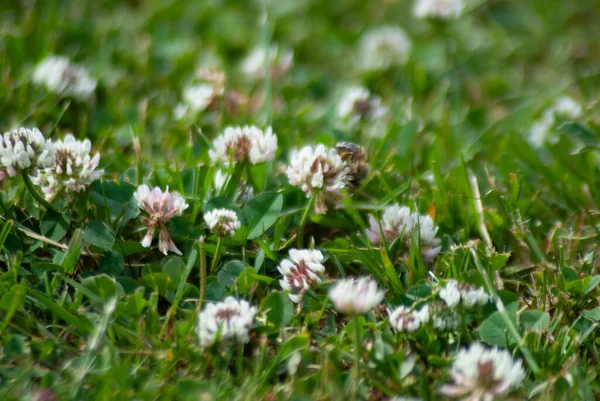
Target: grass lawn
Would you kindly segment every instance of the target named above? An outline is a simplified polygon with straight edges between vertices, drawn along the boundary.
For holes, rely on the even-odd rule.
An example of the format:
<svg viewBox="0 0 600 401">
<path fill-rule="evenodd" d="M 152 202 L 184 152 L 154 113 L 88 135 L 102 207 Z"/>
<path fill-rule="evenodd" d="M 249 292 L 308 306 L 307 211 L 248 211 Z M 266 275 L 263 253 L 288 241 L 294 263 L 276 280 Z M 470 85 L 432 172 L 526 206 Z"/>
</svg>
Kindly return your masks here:
<svg viewBox="0 0 600 401">
<path fill-rule="evenodd" d="M 600 256 L 596 255 L 600 232 L 600 104 L 600 2 L 593 0 L 349 0 L 329 1 L 307 0 L 0 0 L 0 143 L 0 400 L 194 400 L 386 400 L 600 400 Z"/>
</svg>

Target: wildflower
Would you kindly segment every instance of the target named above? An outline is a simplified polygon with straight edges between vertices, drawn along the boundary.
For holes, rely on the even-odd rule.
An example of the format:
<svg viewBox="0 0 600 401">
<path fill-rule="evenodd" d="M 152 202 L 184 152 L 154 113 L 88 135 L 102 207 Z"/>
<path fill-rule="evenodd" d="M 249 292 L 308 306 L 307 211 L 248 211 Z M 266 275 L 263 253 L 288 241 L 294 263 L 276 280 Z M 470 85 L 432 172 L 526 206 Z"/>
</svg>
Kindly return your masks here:
<svg viewBox="0 0 600 401">
<path fill-rule="evenodd" d="M 343 313 L 350 314 L 363 314 L 375 308 L 384 298 L 384 292 L 379 290 L 377 286 L 377 282 L 366 277 L 356 279 L 346 279 L 340 280 L 333 286 L 329 292 L 329 297 L 337 310 Z"/>
<path fill-rule="evenodd" d="M 386 242 L 391 242 L 400 237 L 409 245 L 410 241 L 414 239 L 420 241 L 421 249 L 421 254 L 423 261 L 427 263 L 433 261 L 441 249 L 440 240 L 436 236 L 438 229 L 434 224 L 433 219 L 428 215 L 420 215 L 417 213 L 411 213 L 409 207 L 401 207 L 397 204 L 385 208 L 381 221 L 381 231 L 378 222 L 372 215 L 369 220 L 369 228 L 365 233 L 372 243 L 377 244 L 382 243 L 382 234 Z"/>
<path fill-rule="evenodd" d="M 404 306 L 400 306 L 392 311 L 388 311 L 389 315 L 389 324 L 397 331 L 411 333 L 417 331 L 420 327 L 428 322 L 430 318 L 428 305 L 426 305 L 418 311 L 416 311 Z"/>
<path fill-rule="evenodd" d="M 264 77 L 266 52 L 264 47 L 257 47 L 251 51 L 241 63 L 241 70 L 244 75 L 254 79 L 259 79 Z M 288 50 L 281 51 L 276 44 L 270 47 L 269 51 L 271 63 L 271 71 L 272 77 L 276 79 L 282 76 L 291 68 L 293 61 L 293 52 Z"/>
<path fill-rule="evenodd" d="M 19 128 L 0 135 L 0 180 L 10 177 L 14 177 L 21 171 L 28 171 L 33 170 L 35 175 L 37 168 L 45 168 L 53 165 L 54 161 L 53 149 L 50 143 L 46 141 L 42 133 L 36 128 Z"/>
<path fill-rule="evenodd" d="M 241 224 L 236 213 L 232 210 L 221 208 L 223 209 L 214 209 L 208 212 L 204 216 L 204 218 L 211 231 L 221 237 L 228 236 L 232 237 L 241 226 Z"/>
<path fill-rule="evenodd" d="M 568 96 L 562 96 L 550 107 L 543 112 L 541 118 L 532 125 L 529 135 L 529 141 L 536 147 L 541 147 L 545 142 L 554 143 L 558 141 L 559 137 L 555 134 L 551 132 L 557 121 L 564 120 L 569 120 L 580 118 L 582 114 L 582 106 Z"/>
<path fill-rule="evenodd" d="M 282 274 L 283 278 L 279 281 L 282 289 L 290 292 L 289 296 L 292 301 L 297 303 L 300 302 L 305 291 L 309 289 L 312 285 L 321 283 L 321 277 L 325 270 L 323 263 L 323 256 L 321 252 L 317 250 L 303 250 L 291 249 L 289 252 L 289 259 L 284 259 L 278 267 L 278 271 Z"/>
<path fill-rule="evenodd" d="M 63 139 L 51 144 L 54 157 L 54 162 L 51 166 L 40 170 L 37 176 L 33 177 L 33 182 L 41 186 L 47 200 L 51 201 L 59 193 L 63 190 L 73 192 L 80 192 L 86 190 L 89 185 L 95 180 L 100 178 L 105 171 L 102 169 L 95 169 L 99 166 L 100 156 L 98 153 L 92 157 L 90 155 L 91 147 L 91 143 L 87 138 L 83 141 L 76 140 L 73 135 L 69 134 Z"/>
<path fill-rule="evenodd" d="M 436 301 L 429 304 L 429 322 L 433 328 L 439 331 L 452 331 L 457 329 L 460 322 L 460 318 L 458 314 L 454 309 L 448 308 L 445 303 L 440 302 Z"/>
<path fill-rule="evenodd" d="M 463 12 L 465 7 L 463 0 L 416 0 L 413 11 L 414 16 L 421 19 L 428 18 L 435 18 L 445 20 L 458 18 Z"/>
<path fill-rule="evenodd" d="M 97 83 L 95 79 L 91 78 L 86 70 L 71 63 L 71 62 L 66 56 L 48 56 L 35 69 L 32 79 L 35 84 L 45 86 L 47 90 L 58 95 L 69 96 L 79 100 L 86 100 L 93 96 Z"/>
<path fill-rule="evenodd" d="M 252 306 L 245 300 L 237 300 L 231 296 L 226 298 L 223 302 L 209 304 L 198 315 L 198 324 L 196 330 L 201 347 L 205 347 L 211 345 L 216 341 L 233 340 L 241 344 L 249 342 L 249 331 L 251 330 L 256 312 L 256 307 Z"/>
<path fill-rule="evenodd" d="M 361 37 L 359 45 L 360 61 L 362 69 L 367 70 L 384 70 L 392 66 L 401 65 L 405 63 L 408 59 L 412 45 L 410 40 L 406 33 L 401 28 L 393 26 L 381 26 L 368 31 Z"/>
<path fill-rule="evenodd" d="M 180 255 L 182 254 L 175 245 L 171 238 L 167 225 L 168 220 L 175 216 L 180 216 L 189 205 L 185 201 L 183 197 L 176 193 L 170 193 L 168 189 L 164 192 L 158 187 L 151 189 L 146 185 L 140 185 L 134 194 L 139 207 L 147 213 L 150 217 L 143 217 L 142 221 L 149 228 L 141 243 L 145 247 L 150 247 L 155 231 L 159 231 L 159 249 L 165 256 L 169 250 Z"/>
<path fill-rule="evenodd" d="M 447 281 L 446 285 L 440 290 L 439 295 L 442 300 L 451 308 L 455 308 L 462 300 L 462 305 L 467 309 L 471 309 L 478 305 L 484 305 L 489 301 L 489 296 L 482 287 L 477 288 L 477 287 L 464 283 L 460 284 L 457 281 L 452 279 Z"/>
<path fill-rule="evenodd" d="M 344 197 L 340 190 L 345 189 L 344 173 L 345 165 L 343 160 L 335 149 L 330 149 L 322 145 L 317 145 L 316 147 L 306 146 L 298 150 L 292 150 L 290 163 L 286 171 L 290 184 L 300 187 L 309 197 L 317 193 L 317 198 L 315 202 L 315 209 L 316 213 L 321 214 L 325 213 L 329 204 Z"/>
<path fill-rule="evenodd" d="M 383 120 L 388 112 L 388 108 L 382 105 L 380 97 L 372 95 L 369 90 L 363 87 L 352 87 L 346 91 L 337 106 L 337 117 L 343 124 L 345 129 L 358 129 L 359 127 L 365 132 L 371 136 L 381 136 L 385 133 Z M 363 125 L 359 125 L 362 121 Z"/>
<path fill-rule="evenodd" d="M 458 397 L 469 396 L 468 400 L 477 401 L 490 401 L 506 394 L 512 389 L 518 389 L 526 376 L 521 360 L 514 360 L 508 351 L 494 347 L 488 349 L 479 343 L 472 343 L 468 349 L 464 348 L 459 351 L 452 366 L 451 373 L 455 385 L 447 385 L 441 388 L 441 393 L 447 396 Z"/>
<path fill-rule="evenodd" d="M 253 165 L 273 160 L 277 147 L 277 137 L 269 126 L 264 133 L 258 128 L 254 126 L 245 126 L 243 127 L 227 127 L 223 134 L 219 135 L 213 143 L 213 149 L 209 150 L 209 156 L 213 162 L 219 162 L 228 163 L 230 160 L 230 153 L 233 154 L 233 163 L 247 161 Z"/>
</svg>

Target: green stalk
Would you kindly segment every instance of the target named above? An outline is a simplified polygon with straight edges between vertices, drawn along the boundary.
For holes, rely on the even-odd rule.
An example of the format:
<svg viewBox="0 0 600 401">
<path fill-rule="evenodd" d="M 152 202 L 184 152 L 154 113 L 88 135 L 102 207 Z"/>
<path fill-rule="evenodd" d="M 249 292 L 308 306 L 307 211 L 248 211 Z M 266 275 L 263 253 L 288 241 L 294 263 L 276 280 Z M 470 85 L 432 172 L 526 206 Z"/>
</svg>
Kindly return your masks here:
<svg viewBox="0 0 600 401">
<path fill-rule="evenodd" d="M 309 202 L 305 210 L 300 223 L 297 235 L 297 242 L 296 244 L 297 248 L 302 248 L 303 246 L 304 228 L 306 224 L 311 211 L 314 206 L 316 199 L 317 195 L 316 191 L 310 198 Z"/>
<path fill-rule="evenodd" d="M 220 257 L 220 254 L 223 240 L 221 236 L 219 236 L 218 239 L 216 247 L 215 253 L 213 257 L 210 270 L 210 275 L 214 274 Z"/>
<path fill-rule="evenodd" d="M 360 337 L 359 320 L 359 316 L 354 316 L 355 337 L 355 366 L 356 386 L 354 390 L 355 391 L 354 395 L 354 399 L 356 399 L 359 393 L 360 383 L 360 352 L 361 344 Z"/>
<path fill-rule="evenodd" d="M 200 278 L 199 289 L 199 298 L 198 309 L 200 310 L 205 297 L 206 287 L 206 278 L 207 274 L 206 267 L 206 262 L 205 241 L 204 236 L 201 236 L 199 240 L 199 254 L 200 270 L 199 274 Z"/>
<path fill-rule="evenodd" d="M 499 313 L 508 330 L 509 333 L 517 343 L 517 345 L 527 362 L 536 377 L 540 378 L 541 370 L 528 348 L 523 344 L 523 340 L 521 337 L 512 321 L 508 315 L 502 301 L 498 295 L 487 273 L 481 263 L 474 248 L 469 248 L 476 266 L 480 273 L 483 277 L 488 291 L 495 301 Z"/>
<path fill-rule="evenodd" d="M 24 170 L 21 173 L 21 175 L 26 187 L 29 192 L 37 202 L 47 210 L 59 211 L 55 207 L 44 198 L 36 189 L 29 176 L 28 172 Z"/>
</svg>

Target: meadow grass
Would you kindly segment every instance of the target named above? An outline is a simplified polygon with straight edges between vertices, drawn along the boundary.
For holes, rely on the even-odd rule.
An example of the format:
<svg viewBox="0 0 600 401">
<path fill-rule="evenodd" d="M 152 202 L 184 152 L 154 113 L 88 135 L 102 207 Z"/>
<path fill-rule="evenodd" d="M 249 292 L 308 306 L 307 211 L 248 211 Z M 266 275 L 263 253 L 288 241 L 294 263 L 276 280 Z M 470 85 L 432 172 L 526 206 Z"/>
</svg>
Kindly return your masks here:
<svg viewBox="0 0 600 401">
<path fill-rule="evenodd" d="M 466 0 L 450 18 L 416 16 L 415 1 L 219 0 L 0 1 L 0 130 L 5 133 L 0 152 L 0 400 L 375 400 L 499 399 L 592 400 L 600 398 L 599 366 L 600 274 L 597 253 L 600 193 L 599 168 L 600 3 L 593 0 Z M 17 155 L 18 127 L 40 128 L 48 156 L 35 149 Z M 368 283 L 343 281 L 361 277 L 372 281 Z M 143 194 L 143 186 L 162 192 Z"/>
</svg>

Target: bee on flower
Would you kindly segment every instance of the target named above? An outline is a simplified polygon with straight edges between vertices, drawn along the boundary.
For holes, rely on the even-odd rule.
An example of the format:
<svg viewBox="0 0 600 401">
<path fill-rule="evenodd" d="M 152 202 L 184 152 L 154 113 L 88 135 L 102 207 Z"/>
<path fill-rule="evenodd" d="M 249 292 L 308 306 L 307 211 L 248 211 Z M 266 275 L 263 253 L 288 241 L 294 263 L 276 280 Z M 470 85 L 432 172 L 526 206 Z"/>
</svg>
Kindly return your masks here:
<svg viewBox="0 0 600 401">
<path fill-rule="evenodd" d="M 336 202 L 345 197 L 345 195 L 342 191 L 346 186 L 344 174 L 345 166 L 344 161 L 335 149 L 332 149 L 320 144 L 316 146 L 306 146 L 298 150 L 293 150 L 290 157 L 290 162 L 286 170 L 287 177 L 291 185 L 298 186 L 305 192 L 307 197 L 316 196 L 315 203 L 315 212 L 318 214 L 323 214 Z"/>
<path fill-rule="evenodd" d="M 176 216 L 180 216 L 189 206 L 183 197 L 175 192 L 170 193 L 168 187 L 164 192 L 158 187 L 151 189 L 145 184 L 139 186 L 134 195 L 140 209 L 146 212 L 148 216 L 142 217 L 142 222 L 148 229 L 141 243 L 145 247 L 150 247 L 154 236 L 155 232 L 159 232 L 159 251 L 165 255 L 170 251 L 180 255 L 182 254 L 171 239 L 170 233 L 167 224 L 170 219 Z"/>
</svg>

